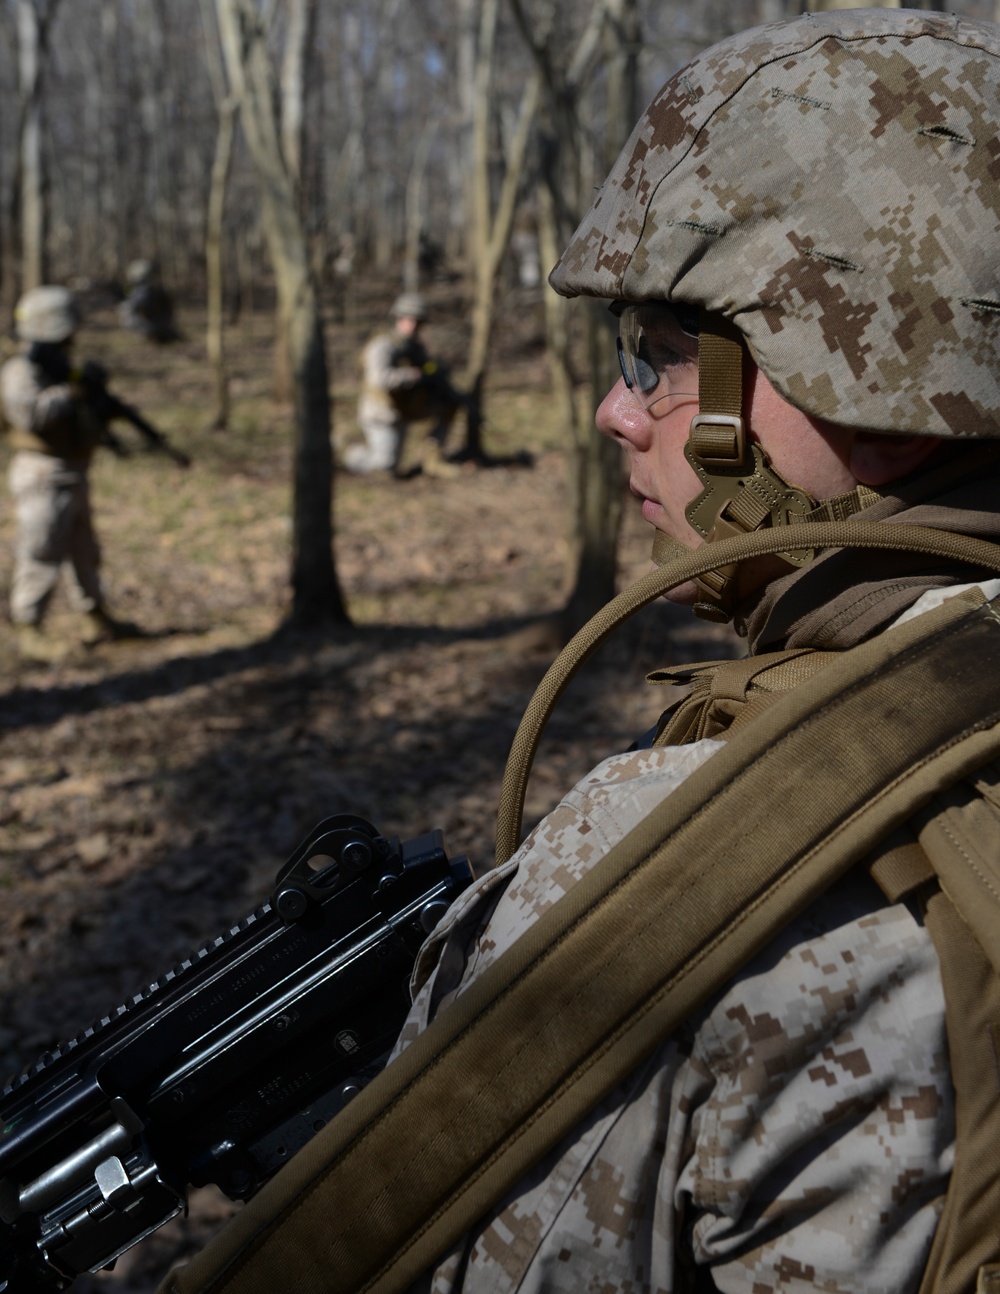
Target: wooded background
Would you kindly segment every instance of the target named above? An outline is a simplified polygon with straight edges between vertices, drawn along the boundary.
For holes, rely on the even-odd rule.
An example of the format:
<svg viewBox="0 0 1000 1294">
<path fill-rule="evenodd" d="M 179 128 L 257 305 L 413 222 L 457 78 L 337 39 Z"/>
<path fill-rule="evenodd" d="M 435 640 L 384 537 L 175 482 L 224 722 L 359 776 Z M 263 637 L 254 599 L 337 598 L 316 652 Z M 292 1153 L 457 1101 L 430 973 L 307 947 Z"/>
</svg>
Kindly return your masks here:
<svg viewBox="0 0 1000 1294">
<path fill-rule="evenodd" d="M 664 79 L 703 47 L 749 25 L 832 5 L 791 0 L 244 0 L 6 0 L 0 7 L 0 94 L 11 109 L 0 115 L 0 305 L 39 282 L 64 281 L 95 297 L 116 291 L 132 258 L 153 258 L 178 299 L 207 306 L 206 346 L 217 370 L 216 422 L 223 427 L 229 415 L 223 325 L 246 310 L 275 310 L 275 392 L 292 401 L 296 464 L 292 560 L 293 618 L 304 625 L 347 622 L 332 554 L 330 402 L 324 315 L 351 316 L 371 270 L 398 275 L 399 287 L 417 288 L 445 274 L 462 282 L 469 335 L 462 380 L 483 410 L 499 283 L 543 304 L 552 391 L 574 450 L 576 569 L 567 611 L 570 628 L 595 610 L 611 593 L 621 496 L 614 447 L 591 434 L 593 406 L 616 376 L 609 322 L 599 310 L 563 303 L 544 286 L 544 276 L 584 211 L 646 101 Z M 960 15 L 997 18 L 1000 0 L 959 0 L 948 8 Z M 478 415 L 468 432 L 467 456 L 484 456 Z"/>
</svg>

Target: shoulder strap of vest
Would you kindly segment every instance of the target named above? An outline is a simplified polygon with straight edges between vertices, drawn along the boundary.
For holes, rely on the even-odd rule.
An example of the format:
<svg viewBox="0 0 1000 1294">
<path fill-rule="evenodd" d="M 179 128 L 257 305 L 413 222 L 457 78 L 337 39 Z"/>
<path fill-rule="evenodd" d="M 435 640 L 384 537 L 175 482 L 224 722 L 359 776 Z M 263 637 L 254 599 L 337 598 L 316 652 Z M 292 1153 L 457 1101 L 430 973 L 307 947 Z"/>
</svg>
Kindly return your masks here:
<svg viewBox="0 0 1000 1294">
<path fill-rule="evenodd" d="M 964 1294 L 967 1290 L 1000 1288 L 1000 1100 L 1000 768 L 994 763 L 935 797 L 912 821 L 921 847 L 937 875 L 941 890 L 928 901 L 925 921 L 939 953 L 946 1008 L 949 1060 L 955 1093 L 956 1153 L 944 1207 L 921 1288 L 921 1294 Z"/>
<path fill-rule="evenodd" d="M 513 742 L 504 775 L 498 809 L 496 854 L 498 864 L 507 861 L 518 845 L 527 781 L 539 740 L 552 711 L 569 682 L 591 655 L 628 617 L 669 590 L 718 568 L 789 549 L 850 547 L 906 551 L 967 562 L 982 569 L 1000 572 L 1000 546 L 969 536 L 903 523 L 868 523 L 845 521 L 792 524 L 746 533 L 683 551 L 659 569 L 651 572 L 621 592 L 578 631 L 546 672 L 523 715 Z"/>
<path fill-rule="evenodd" d="M 448 1007 L 420 1037 L 275 1177 L 192 1263 L 167 1279 L 169 1294 L 349 1294 L 403 1291 L 577 1124 L 590 1109 L 798 912 L 937 793 L 1000 755 L 1000 619 L 991 606 L 959 598 L 844 654 L 746 726 L 663 802 Z M 788 812 L 787 786 L 803 789 Z"/>
</svg>

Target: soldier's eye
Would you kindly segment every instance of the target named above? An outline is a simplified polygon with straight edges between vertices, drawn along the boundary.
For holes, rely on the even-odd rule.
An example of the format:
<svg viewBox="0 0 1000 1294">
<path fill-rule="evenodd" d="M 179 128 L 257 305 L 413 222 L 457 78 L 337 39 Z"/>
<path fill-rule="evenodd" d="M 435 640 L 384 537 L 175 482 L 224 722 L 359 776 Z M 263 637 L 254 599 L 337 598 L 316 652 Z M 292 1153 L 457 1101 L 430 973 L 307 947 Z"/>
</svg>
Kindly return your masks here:
<svg viewBox="0 0 1000 1294">
<path fill-rule="evenodd" d="M 643 393 L 647 393 L 652 390 L 659 384 L 660 374 L 650 346 L 648 337 L 644 333 L 640 335 L 634 361 L 634 369 L 635 383 Z"/>
</svg>

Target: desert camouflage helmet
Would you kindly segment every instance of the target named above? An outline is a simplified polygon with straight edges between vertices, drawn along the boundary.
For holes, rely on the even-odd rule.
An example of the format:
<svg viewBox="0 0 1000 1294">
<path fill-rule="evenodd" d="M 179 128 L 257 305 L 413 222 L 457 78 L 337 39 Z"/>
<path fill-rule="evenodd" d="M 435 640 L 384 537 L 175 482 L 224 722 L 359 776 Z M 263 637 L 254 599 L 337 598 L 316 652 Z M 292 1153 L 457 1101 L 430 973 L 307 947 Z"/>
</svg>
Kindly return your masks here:
<svg viewBox="0 0 1000 1294">
<path fill-rule="evenodd" d="M 21 296 L 15 307 L 14 316 L 17 335 L 24 341 L 35 342 L 61 342 L 66 340 L 79 328 L 81 316 L 73 294 L 65 287 L 54 285 L 45 285 L 30 290 Z"/>
<path fill-rule="evenodd" d="M 391 308 L 391 314 L 393 318 L 407 317 L 425 321 L 428 316 L 428 308 L 426 300 L 421 294 L 414 292 L 406 292 L 397 297 Z"/>
<path fill-rule="evenodd" d="M 827 12 L 745 31 L 705 51 L 666 83 L 637 125 L 597 199 L 550 277 L 556 291 L 631 301 L 672 300 L 730 317 L 774 387 L 795 406 L 841 425 L 952 437 L 1000 437 L 1000 26 L 926 11 L 870 9 Z"/>
<path fill-rule="evenodd" d="M 138 287 L 158 277 L 156 264 L 148 259 L 137 259 L 130 262 L 126 268 L 126 282 L 129 287 Z"/>
</svg>

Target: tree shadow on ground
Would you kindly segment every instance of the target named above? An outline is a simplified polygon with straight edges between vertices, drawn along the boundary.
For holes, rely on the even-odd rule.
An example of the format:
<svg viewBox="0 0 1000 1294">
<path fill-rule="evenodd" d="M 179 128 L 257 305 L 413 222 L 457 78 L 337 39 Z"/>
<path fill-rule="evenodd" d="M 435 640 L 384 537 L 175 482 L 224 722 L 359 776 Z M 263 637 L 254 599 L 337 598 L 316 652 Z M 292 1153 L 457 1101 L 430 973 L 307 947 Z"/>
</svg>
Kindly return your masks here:
<svg viewBox="0 0 1000 1294">
<path fill-rule="evenodd" d="M 82 715 L 107 707 L 146 702 L 152 698 L 176 695 L 194 686 L 209 685 L 242 671 L 268 665 L 284 665 L 322 651 L 342 651 L 349 657 L 395 649 L 404 641 L 408 643 L 448 643 L 505 638 L 539 622 L 537 617 L 522 617 L 496 621 L 471 628 L 444 629 L 433 626 L 368 626 L 313 632 L 282 627 L 270 637 L 246 645 L 184 655 L 151 664 L 111 671 L 98 679 L 49 685 L 21 684 L 1 693 L 0 730 L 50 725 L 70 714 Z M 142 642 L 190 634 L 189 630 L 143 635 Z"/>
<path fill-rule="evenodd" d="M 73 715 L 69 758 L 93 748 L 95 765 L 110 759 L 117 769 L 73 820 L 58 799 L 50 811 L 54 840 L 19 852 L 14 869 L 37 890 L 17 897 L 28 909 L 21 937 L 10 947 L 0 1012 L 0 1043 L 15 1066 L 85 1023 L 79 1005 L 109 1005 L 261 900 L 278 865 L 315 821 L 332 812 L 358 812 L 389 833 L 411 835 L 441 825 L 452 851 L 469 853 L 480 870 L 492 862 L 494 816 L 502 772 L 518 721 L 551 656 L 525 635 L 526 623 L 505 621 L 470 633 L 433 629 L 363 629 L 334 639 L 288 634 L 246 647 L 187 657 L 75 687 L 15 690 L 5 698 L 4 728 L 43 729 Z M 716 631 L 694 632 L 669 604 L 659 604 L 637 617 L 597 653 L 568 689 L 542 743 L 526 809 L 526 822 L 534 820 L 598 760 L 628 745 L 661 706 L 644 695 L 639 679 L 653 665 L 722 653 Z M 79 853 L 74 831 L 106 838 L 108 855 L 96 866 Z"/>
<path fill-rule="evenodd" d="M 22 849 L 13 863 L 18 881 L 5 892 L 21 913 L 9 911 L 2 934 L 6 971 L 0 994 L 0 1046 L 5 1074 L 12 1074 L 107 1011 L 264 900 L 279 866 L 314 822 L 334 812 L 356 812 L 387 833 L 408 837 L 439 825 L 452 854 L 467 853 L 480 872 L 492 862 L 494 817 L 502 772 L 517 723 L 552 654 L 529 621 L 504 621 L 469 632 L 428 629 L 367 628 L 334 638 L 287 634 L 259 643 L 132 670 L 80 686 L 13 690 L 5 722 L 31 757 L 45 750 L 68 765 L 51 787 L 53 793 L 91 764 L 103 771 L 94 794 L 72 814 L 66 797 L 37 811 L 31 829 L 46 828 L 55 842 Z M 662 602 L 639 614 L 598 652 L 567 691 L 542 744 L 527 806 L 528 826 L 598 760 L 628 745 L 662 702 L 643 694 L 642 674 L 666 662 L 733 654 L 734 644 L 710 627 L 691 626 L 687 613 Z M 201 1196 L 193 1221 L 173 1224 L 122 1263 L 116 1276 L 84 1279 L 80 1290 L 150 1290 L 172 1260 L 195 1246 L 230 1210 L 224 1199 Z M 95 866 L 83 845 L 104 836 L 107 853 Z M 61 747 L 55 739 L 68 718 L 73 726 Z"/>
</svg>

